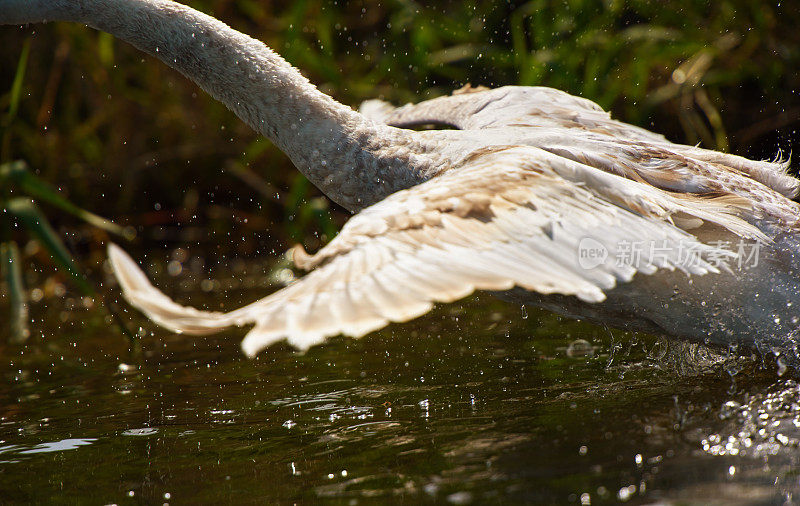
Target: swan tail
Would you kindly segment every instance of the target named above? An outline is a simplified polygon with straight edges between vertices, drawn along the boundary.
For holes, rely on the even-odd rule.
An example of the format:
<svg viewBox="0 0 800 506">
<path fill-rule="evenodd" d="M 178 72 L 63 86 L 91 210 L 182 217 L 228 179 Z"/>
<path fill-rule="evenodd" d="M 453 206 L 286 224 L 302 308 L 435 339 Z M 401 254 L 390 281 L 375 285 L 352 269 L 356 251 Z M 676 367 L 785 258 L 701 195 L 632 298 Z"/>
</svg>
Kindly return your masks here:
<svg viewBox="0 0 800 506">
<path fill-rule="evenodd" d="M 108 257 L 117 279 L 121 287 L 124 298 L 133 306 L 141 311 L 150 319 L 158 324 L 175 332 L 196 335 L 205 335 L 215 333 L 227 327 L 238 324 L 235 317 L 229 313 L 206 311 L 184 306 L 178 304 L 152 285 L 145 274 L 132 258 L 118 246 L 112 243 L 108 247 Z"/>
</svg>

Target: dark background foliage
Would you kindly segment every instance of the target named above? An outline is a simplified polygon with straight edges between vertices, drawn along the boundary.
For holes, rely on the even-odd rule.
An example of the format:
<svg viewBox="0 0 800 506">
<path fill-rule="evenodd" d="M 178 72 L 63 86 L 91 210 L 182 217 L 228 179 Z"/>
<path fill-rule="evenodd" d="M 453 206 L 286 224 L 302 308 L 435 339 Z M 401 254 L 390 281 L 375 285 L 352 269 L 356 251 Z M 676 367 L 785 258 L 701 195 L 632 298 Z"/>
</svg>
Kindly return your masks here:
<svg viewBox="0 0 800 506">
<path fill-rule="evenodd" d="M 758 3 L 744 0 L 671 2 L 572 0 L 557 2 L 441 2 L 433 6 L 403 0 L 353 2 L 238 0 L 201 0 L 188 3 L 261 40 L 277 50 L 324 91 L 350 106 L 376 96 L 397 103 L 433 98 L 468 83 L 495 86 L 512 84 L 552 86 L 596 101 L 618 118 L 666 134 L 670 139 L 767 159 L 798 144 L 800 117 L 800 10 L 791 2 Z M 73 202 L 119 222 L 136 226 L 143 243 L 204 243 L 221 253 L 245 255 L 278 251 L 299 240 L 313 249 L 330 238 L 347 213 L 324 200 L 275 148 L 175 71 L 108 35 L 75 24 L 53 23 L 20 28 L 0 27 L 0 111 L 7 111 L 14 72 L 26 39 L 32 44 L 17 119 L 2 124 L 11 137 L 0 155 L 3 161 L 23 158 L 36 173 L 62 190 Z M 73 232 L 69 244 L 77 249 L 97 243 L 98 234 Z M 56 214 L 51 221 L 63 231 L 77 224 L 74 219 Z"/>
</svg>

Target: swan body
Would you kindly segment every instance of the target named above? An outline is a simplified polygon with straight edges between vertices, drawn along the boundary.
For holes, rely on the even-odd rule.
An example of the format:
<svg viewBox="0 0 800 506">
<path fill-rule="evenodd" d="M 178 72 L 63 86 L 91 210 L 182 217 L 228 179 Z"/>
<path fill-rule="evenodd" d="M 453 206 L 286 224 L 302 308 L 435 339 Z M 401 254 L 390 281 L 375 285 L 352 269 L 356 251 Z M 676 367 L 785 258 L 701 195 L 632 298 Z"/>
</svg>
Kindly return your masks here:
<svg viewBox="0 0 800 506">
<path fill-rule="evenodd" d="M 154 321 L 177 332 L 208 334 L 233 325 L 253 325 L 241 346 L 250 357 L 281 338 L 303 350 L 337 333 L 360 336 L 393 322 L 409 320 L 426 312 L 437 302 L 452 302 L 480 289 L 495 292 L 506 298 L 537 304 L 570 316 L 710 343 L 775 351 L 796 363 L 800 293 L 800 207 L 794 201 L 800 182 L 787 174 L 788 163 L 759 161 L 670 142 L 660 135 L 614 120 L 594 102 L 543 87 L 466 88 L 444 97 L 396 108 L 381 101 L 367 101 L 358 113 L 323 94 L 267 46 L 189 7 L 166 0 L 0 0 L 0 24 L 19 24 L 57 20 L 81 22 L 121 38 L 179 70 L 285 151 L 298 168 L 330 198 L 356 213 L 333 240 L 312 257 L 296 247 L 294 263 L 311 272 L 293 284 L 243 308 L 227 313 L 201 311 L 176 304 L 152 285 L 134 261 L 117 246 L 109 246 L 109 257 L 126 299 Z M 413 131 L 410 126 L 441 123 L 457 129 Z"/>
</svg>

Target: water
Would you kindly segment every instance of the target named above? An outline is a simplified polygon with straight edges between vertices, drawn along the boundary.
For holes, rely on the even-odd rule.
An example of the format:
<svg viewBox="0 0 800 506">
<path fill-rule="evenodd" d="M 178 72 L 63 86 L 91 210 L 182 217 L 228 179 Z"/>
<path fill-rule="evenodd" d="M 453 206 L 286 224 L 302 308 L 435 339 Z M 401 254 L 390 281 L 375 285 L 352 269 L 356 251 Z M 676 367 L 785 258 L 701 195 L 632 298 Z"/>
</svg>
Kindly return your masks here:
<svg viewBox="0 0 800 506">
<path fill-rule="evenodd" d="M 689 347 L 665 354 L 654 340 L 566 320 L 528 307 L 520 319 L 520 308 L 484 296 L 440 308 L 424 318 L 355 340 L 338 337 L 301 355 L 280 344 L 250 361 L 237 350 L 243 330 L 199 340 L 162 331 L 129 312 L 123 317 L 144 329 L 140 350 L 132 350 L 99 308 L 66 308 L 61 298 L 33 305 L 34 330 L 48 335 L 43 342 L 35 338 L 23 349 L 2 345 L 0 404 L 0 503 L 27 503 L 278 503 L 327 501 L 337 505 L 382 502 L 503 503 L 653 503 L 780 504 L 797 495 L 800 430 L 800 387 L 791 379 L 777 375 L 775 366 L 755 359 L 697 368 L 697 360 L 676 366 L 675 357 L 688 354 Z M 214 307 L 222 300 L 232 307 L 265 294 L 262 289 L 232 290 L 226 295 L 198 291 L 193 279 L 177 297 Z M 175 277 L 161 276 L 159 286 L 180 285 L 187 272 Z"/>
</svg>

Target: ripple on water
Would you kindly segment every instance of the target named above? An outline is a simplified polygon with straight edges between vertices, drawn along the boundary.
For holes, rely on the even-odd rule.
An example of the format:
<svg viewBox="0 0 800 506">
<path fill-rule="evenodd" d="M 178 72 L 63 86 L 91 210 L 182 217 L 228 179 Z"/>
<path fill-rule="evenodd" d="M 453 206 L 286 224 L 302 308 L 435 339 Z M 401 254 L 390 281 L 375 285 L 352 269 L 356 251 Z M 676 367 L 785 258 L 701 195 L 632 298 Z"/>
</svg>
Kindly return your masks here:
<svg viewBox="0 0 800 506">
<path fill-rule="evenodd" d="M 145 436 L 149 436 L 157 434 L 159 432 L 158 428 L 145 427 L 139 428 L 125 430 L 121 434 L 125 436 L 138 436 L 136 437 Z"/>
</svg>

